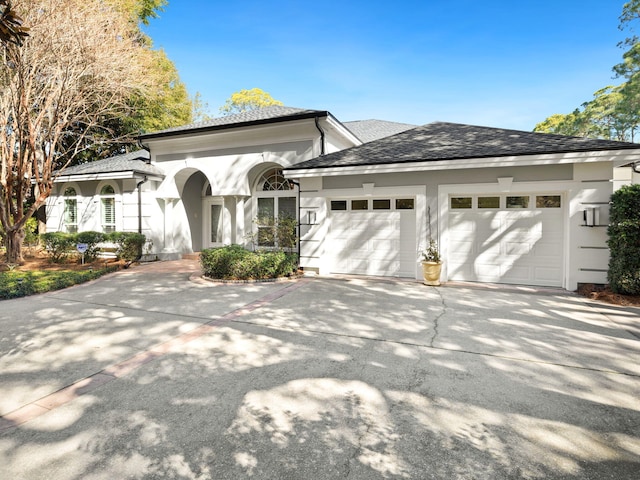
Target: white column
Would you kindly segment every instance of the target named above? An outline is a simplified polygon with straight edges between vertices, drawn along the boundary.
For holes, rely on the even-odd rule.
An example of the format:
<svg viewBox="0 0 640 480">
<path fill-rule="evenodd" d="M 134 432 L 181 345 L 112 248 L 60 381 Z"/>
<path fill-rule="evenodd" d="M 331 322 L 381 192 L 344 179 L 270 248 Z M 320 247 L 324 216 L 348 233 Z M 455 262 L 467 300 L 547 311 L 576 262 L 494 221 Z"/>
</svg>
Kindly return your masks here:
<svg viewBox="0 0 640 480">
<path fill-rule="evenodd" d="M 245 219 L 245 212 L 244 208 L 245 201 L 244 197 L 240 196 L 235 197 L 236 202 L 235 209 L 235 235 L 234 242 L 235 244 L 244 245 L 245 225 L 244 227 Z"/>
<path fill-rule="evenodd" d="M 175 199 L 170 198 L 163 199 L 165 203 L 164 220 L 164 245 L 163 252 L 175 252 L 174 241 L 173 209 Z"/>
</svg>

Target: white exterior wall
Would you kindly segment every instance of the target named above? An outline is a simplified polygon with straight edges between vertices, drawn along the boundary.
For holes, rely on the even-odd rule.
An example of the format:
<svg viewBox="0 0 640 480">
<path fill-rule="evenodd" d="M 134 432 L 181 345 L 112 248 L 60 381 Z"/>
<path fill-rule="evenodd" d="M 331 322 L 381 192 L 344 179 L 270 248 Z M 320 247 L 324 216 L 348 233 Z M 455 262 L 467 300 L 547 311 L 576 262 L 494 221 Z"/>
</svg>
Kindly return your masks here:
<svg viewBox="0 0 640 480">
<path fill-rule="evenodd" d="M 442 252 L 446 258 L 448 196 L 451 192 L 471 194 L 476 193 L 517 192 L 562 194 L 565 214 L 564 241 L 564 288 L 574 291 L 579 283 L 606 283 L 606 273 L 608 266 L 608 256 L 606 226 L 608 222 L 608 202 L 613 189 L 613 162 L 602 161 L 598 162 L 555 165 L 397 173 L 362 175 L 351 175 L 301 178 L 302 198 L 301 204 L 303 223 L 307 211 L 315 212 L 315 225 L 302 225 L 301 264 L 304 268 L 326 273 L 327 253 L 324 249 L 323 240 L 328 234 L 328 198 L 361 197 L 365 194 L 364 184 L 373 184 L 374 191 L 390 194 L 415 192 L 419 185 L 425 193 L 416 195 L 417 202 L 416 207 L 418 253 L 424 248 L 428 234 L 427 213 L 430 206 L 432 221 L 432 235 L 439 239 Z M 599 226 L 589 227 L 583 226 L 584 210 L 589 207 L 599 209 Z M 443 280 L 447 279 L 446 263 L 443 268 Z M 421 273 L 417 270 L 415 279 L 421 279 Z M 507 182 L 497 179 L 508 178 Z"/>
<path fill-rule="evenodd" d="M 106 183 L 113 185 L 115 190 L 116 226 L 117 231 L 138 232 L 138 193 L 135 187 L 141 178 L 131 178 L 122 180 L 109 180 L 59 183 L 55 185 L 53 194 L 47 199 L 46 210 L 46 227 L 48 232 L 65 231 L 65 227 L 63 223 L 64 201 L 63 193 L 68 186 L 75 188 L 78 195 L 77 200 L 78 231 L 102 231 L 101 219 L 100 190 Z M 157 186 L 158 182 L 151 180 L 141 185 L 142 191 L 142 232 L 153 245 L 161 243 L 163 236 L 162 222 L 157 220 L 162 218 L 163 212 L 155 198 L 154 190 Z"/>
<path fill-rule="evenodd" d="M 313 118 L 302 121 L 263 125 L 182 137 L 171 137 L 149 140 L 148 144 L 151 151 L 151 163 L 165 171 L 166 177 L 155 193 L 156 198 L 164 213 L 163 231 L 154 242 L 154 250 L 163 258 L 170 258 L 179 254 L 193 251 L 192 232 L 187 219 L 187 209 L 182 199 L 184 186 L 190 177 L 200 171 L 211 185 L 211 197 L 222 198 L 224 207 L 224 243 L 245 243 L 245 237 L 253 228 L 256 206 L 252 196 L 258 176 L 269 168 L 277 167 L 286 168 L 319 155 L 321 151 L 320 134 Z M 328 119 L 319 119 L 324 135 L 326 154 L 355 144 L 344 137 Z"/>
</svg>

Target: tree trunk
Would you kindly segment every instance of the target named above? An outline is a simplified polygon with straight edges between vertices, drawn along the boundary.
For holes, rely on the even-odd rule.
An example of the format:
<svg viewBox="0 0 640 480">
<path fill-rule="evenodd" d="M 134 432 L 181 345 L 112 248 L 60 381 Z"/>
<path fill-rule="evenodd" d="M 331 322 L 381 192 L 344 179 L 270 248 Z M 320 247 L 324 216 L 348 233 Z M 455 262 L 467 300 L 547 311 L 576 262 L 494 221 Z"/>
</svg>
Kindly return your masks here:
<svg viewBox="0 0 640 480">
<path fill-rule="evenodd" d="M 24 260 L 22 254 L 22 248 L 24 237 L 24 232 L 23 228 L 15 230 L 12 229 L 5 232 L 6 260 L 6 264 L 23 264 Z"/>
<path fill-rule="evenodd" d="M 43 205 L 37 209 L 36 212 L 36 216 L 38 223 L 38 234 L 41 234 L 46 233 L 46 207 L 47 206 Z"/>
</svg>

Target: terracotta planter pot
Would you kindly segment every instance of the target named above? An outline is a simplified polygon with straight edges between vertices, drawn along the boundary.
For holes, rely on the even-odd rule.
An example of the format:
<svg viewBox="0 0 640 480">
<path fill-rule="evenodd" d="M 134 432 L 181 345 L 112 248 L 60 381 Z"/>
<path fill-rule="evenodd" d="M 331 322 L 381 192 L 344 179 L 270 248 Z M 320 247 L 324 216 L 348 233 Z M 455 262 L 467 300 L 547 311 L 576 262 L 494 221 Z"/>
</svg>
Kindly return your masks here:
<svg viewBox="0 0 640 480">
<path fill-rule="evenodd" d="M 440 278 L 442 263 L 440 262 L 430 262 L 422 261 L 423 277 L 423 282 L 425 285 L 436 286 L 440 286 Z"/>
</svg>

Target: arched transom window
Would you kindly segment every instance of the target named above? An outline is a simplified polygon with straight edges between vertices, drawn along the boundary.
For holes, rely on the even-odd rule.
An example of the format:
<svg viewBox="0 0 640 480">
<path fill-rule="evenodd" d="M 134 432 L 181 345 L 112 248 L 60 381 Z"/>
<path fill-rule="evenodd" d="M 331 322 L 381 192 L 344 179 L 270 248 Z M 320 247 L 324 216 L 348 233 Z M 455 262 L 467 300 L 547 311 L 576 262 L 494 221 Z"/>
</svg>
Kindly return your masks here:
<svg viewBox="0 0 640 480">
<path fill-rule="evenodd" d="M 282 169 L 276 168 L 269 170 L 262 175 L 258 183 L 258 191 L 284 191 L 291 190 L 295 187 L 292 182 L 284 177 Z"/>
</svg>

